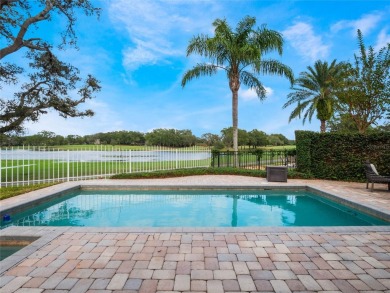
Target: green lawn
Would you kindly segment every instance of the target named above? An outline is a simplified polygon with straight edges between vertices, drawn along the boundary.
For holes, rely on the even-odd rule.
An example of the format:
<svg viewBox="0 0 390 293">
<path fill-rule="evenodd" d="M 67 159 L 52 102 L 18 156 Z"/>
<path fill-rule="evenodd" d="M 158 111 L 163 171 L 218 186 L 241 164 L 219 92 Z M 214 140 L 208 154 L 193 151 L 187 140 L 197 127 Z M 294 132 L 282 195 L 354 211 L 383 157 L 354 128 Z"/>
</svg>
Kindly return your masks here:
<svg viewBox="0 0 390 293">
<path fill-rule="evenodd" d="M 43 184 L 38 184 L 26 186 L 12 187 L 4 187 L 0 188 L 0 200 L 23 194 L 28 192 L 44 188 L 50 186 L 55 185 L 52 183 L 45 183 Z"/>
<path fill-rule="evenodd" d="M 143 172 L 159 170 L 165 170 L 181 168 L 188 168 L 210 166 L 210 159 L 186 161 L 165 161 L 143 162 L 132 162 L 114 161 L 106 162 L 102 161 L 96 162 L 72 162 L 68 163 L 55 160 L 15 160 L 1 161 L 2 172 L 1 173 L 1 182 L 24 181 L 27 183 L 42 178 L 49 182 L 54 181 L 58 178 L 70 179 L 77 178 L 82 179 L 79 177 L 88 176 L 98 178 L 120 173 L 126 173 Z"/>
</svg>

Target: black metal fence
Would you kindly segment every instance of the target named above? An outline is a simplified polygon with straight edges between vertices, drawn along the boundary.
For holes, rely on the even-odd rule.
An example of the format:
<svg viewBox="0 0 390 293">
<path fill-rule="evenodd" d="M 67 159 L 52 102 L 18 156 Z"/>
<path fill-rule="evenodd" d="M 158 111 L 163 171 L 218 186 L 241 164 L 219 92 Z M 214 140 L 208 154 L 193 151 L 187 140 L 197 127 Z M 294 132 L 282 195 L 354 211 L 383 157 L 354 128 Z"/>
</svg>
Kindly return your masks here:
<svg viewBox="0 0 390 293">
<path fill-rule="evenodd" d="M 296 149 L 284 150 L 267 150 L 255 149 L 253 150 L 233 152 L 235 151 L 212 151 L 212 155 L 211 164 L 212 167 L 233 167 L 236 165 L 234 163 L 237 159 L 239 168 L 252 169 L 265 169 L 266 165 L 281 166 L 286 166 L 289 168 L 296 168 Z"/>
</svg>

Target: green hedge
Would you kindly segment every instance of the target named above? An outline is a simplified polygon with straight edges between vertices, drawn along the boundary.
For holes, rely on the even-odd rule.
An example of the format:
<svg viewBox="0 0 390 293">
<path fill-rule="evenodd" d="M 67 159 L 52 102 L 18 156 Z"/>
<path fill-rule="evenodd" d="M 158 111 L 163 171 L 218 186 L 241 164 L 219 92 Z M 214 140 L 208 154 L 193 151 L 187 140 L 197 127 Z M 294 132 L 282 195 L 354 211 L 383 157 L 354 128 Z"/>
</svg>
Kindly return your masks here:
<svg viewBox="0 0 390 293">
<path fill-rule="evenodd" d="M 306 131 L 296 131 L 297 171 L 312 175 L 316 178 L 338 180 L 344 180 L 361 181 L 365 179 L 364 169 L 363 165 L 365 161 L 369 161 L 375 165 L 380 174 L 390 175 L 390 133 L 386 132 L 375 133 L 366 135 L 356 134 L 321 133 Z"/>
<path fill-rule="evenodd" d="M 181 169 L 161 171 L 150 172 L 140 173 L 131 173 L 121 174 L 115 175 L 110 178 L 115 179 L 140 179 L 163 178 L 168 178 L 188 176 L 201 175 L 237 175 L 241 176 L 262 177 L 266 177 L 266 170 L 254 170 L 235 168 L 223 167 L 221 168 L 197 168 Z M 301 173 L 295 170 L 288 170 L 288 179 L 307 179 L 311 177 L 306 174 Z"/>
</svg>

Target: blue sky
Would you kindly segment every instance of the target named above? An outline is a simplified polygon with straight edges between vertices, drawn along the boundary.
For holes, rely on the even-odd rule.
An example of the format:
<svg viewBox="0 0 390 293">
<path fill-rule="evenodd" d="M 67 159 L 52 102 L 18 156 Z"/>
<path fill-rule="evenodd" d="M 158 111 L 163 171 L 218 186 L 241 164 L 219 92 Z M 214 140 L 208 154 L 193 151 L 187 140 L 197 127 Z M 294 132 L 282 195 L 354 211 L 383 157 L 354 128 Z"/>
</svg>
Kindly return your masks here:
<svg viewBox="0 0 390 293">
<path fill-rule="evenodd" d="M 267 24 L 268 28 L 281 32 L 285 40 L 283 57 L 273 56 L 292 68 L 296 76 L 317 60 L 351 60 L 357 49 L 356 30 L 362 30 L 366 44 L 379 48 L 390 42 L 390 3 L 386 1 L 281 1 L 217 0 L 213 1 L 181 0 L 159 1 L 137 0 L 94 1 L 103 10 L 100 20 L 90 17 L 80 16 L 76 29 L 79 39 L 79 50 L 72 49 L 59 52 L 60 57 L 78 67 L 84 75 L 91 73 L 101 81 L 102 89 L 95 99 L 87 102 L 83 107 L 92 108 L 96 113 L 93 118 L 64 119 L 53 113 L 43 116 L 38 123 L 27 123 L 28 134 L 49 130 L 61 135 L 76 134 L 82 135 L 119 130 L 130 130 L 144 132 L 159 128 L 191 129 L 196 136 L 206 133 L 220 134 L 220 130 L 231 125 L 231 95 L 226 77 L 223 73 L 210 77 L 203 77 L 192 81 L 183 89 L 180 84 L 184 72 L 203 59 L 198 56 L 185 57 L 187 43 L 194 35 L 203 34 L 213 35 L 212 22 L 217 18 L 226 18 L 233 28 L 245 15 L 256 16 L 257 25 Z M 250 89 L 242 87 L 239 93 L 239 128 L 249 130 L 258 129 L 269 133 L 281 133 L 293 140 L 295 129 L 319 131 L 319 124 L 314 117 L 312 122 L 302 125 L 302 120 L 287 121 L 292 108 L 281 109 L 290 90 L 289 82 L 281 77 L 259 76 L 268 91 L 268 98 L 261 103 Z M 59 19 L 41 30 L 51 41 L 57 42 L 63 20 Z"/>
</svg>

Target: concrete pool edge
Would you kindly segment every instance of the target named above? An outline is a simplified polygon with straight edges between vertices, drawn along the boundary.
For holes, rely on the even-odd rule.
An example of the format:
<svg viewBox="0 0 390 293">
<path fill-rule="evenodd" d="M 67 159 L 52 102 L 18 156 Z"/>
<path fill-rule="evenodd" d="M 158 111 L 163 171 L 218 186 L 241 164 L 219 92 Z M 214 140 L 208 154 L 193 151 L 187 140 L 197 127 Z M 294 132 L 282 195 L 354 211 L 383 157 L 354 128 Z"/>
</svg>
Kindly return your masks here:
<svg viewBox="0 0 390 293">
<path fill-rule="evenodd" d="M 44 229 L 41 227 L 22 227 L 25 229 L 21 229 L 18 227 L 12 226 L 0 231 L 0 238 L 7 239 L 17 239 L 23 241 L 31 241 L 31 243 L 8 257 L 1 261 L 0 262 L 0 276 L 6 271 L 25 259 L 41 248 L 45 246 L 53 240 L 65 232 L 69 228 L 65 227 L 48 228 Z"/>
<path fill-rule="evenodd" d="M 361 203 L 352 201 L 338 194 L 335 194 L 328 191 L 325 191 L 317 187 L 306 186 L 306 190 L 314 193 L 325 198 L 329 199 L 338 203 L 354 209 L 385 221 L 390 222 L 390 212 L 383 208 L 379 208 L 369 204 L 365 203 Z"/>
<path fill-rule="evenodd" d="M 145 185 L 123 184 L 93 184 L 87 181 L 83 182 L 68 182 L 27 193 L 32 196 L 21 195 L 15 202 L 0 205 L 0 217 L 11 212 L 17 212 L 37 205 L 49 199 L 56 198 L 68 193 L 79 189 L 84 190 L 273 190 L 305 190 L 313 193 L 359 211 L 383 220 L 390 222 L 390 210 L 365 203 L 355 201 L 336 193 L 327 191 L 317 186 L 313 186 L 309 184 L 292 184 L 287 183 L 268 185 L 269 186 L 261 185 L 195 185 Z M 107 181 L 102 180 L 102 183 Z"/>
</svg>

